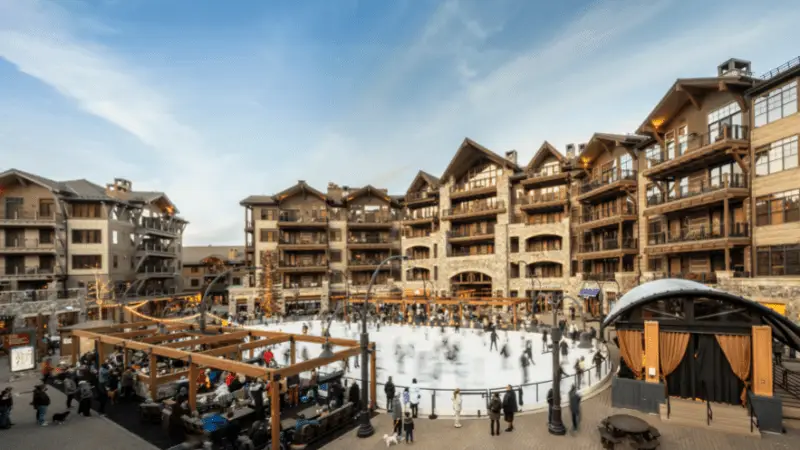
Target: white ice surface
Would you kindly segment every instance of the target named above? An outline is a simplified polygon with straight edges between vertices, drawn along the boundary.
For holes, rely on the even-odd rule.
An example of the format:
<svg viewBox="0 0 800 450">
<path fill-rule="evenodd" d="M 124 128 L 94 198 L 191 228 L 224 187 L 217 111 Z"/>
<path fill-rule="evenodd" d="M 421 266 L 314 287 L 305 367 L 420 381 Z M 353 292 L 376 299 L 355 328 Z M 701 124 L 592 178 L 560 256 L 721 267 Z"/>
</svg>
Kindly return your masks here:
<svg viewBox="0 0 800 450">
<path fill-rule="evenodd" d="M 380 331 L 371 326 L 369 332 L 370 340 L 376 343 L 377 354 L 378 403 L 381 408 L 386 408 L 384 384 L 390 375 L 396 387 L 397 395 L 402 395 L 403 388 L 410 386 L 415 377 L 421 390 L 420 414 L 429 415 L 432 407 L 432 396 L 436 397 L 436 414 L 452 415 L 452 389 L 459 388 L 462 392 L 462 415 L 486 415 L 486 390 L 504 390 L 507 384 L 517 387 L 524 383 L 520 360 L 526 339 L 532 342 L 534 365 L 528 365 L 528 382 L 522 387 L 524 410 L 546 403 L 546 395 L 552 384 L 552 353 L 542 354 L 542 335 L 538 333 L 510 331 L 498 331 L 498 344 L 501 349 L 506 341 L 510 350 L 510 358 L 503 358 L 497 349 L 490 350 L 489 334 L 479 330 L 463 329 L 457 334 L 453 328 L 445 328 L 444 336 L 437 327 L 381 326 Z M 251 326 L 250 328 L 301 334 L 304 322 L 310 325 L 309 335 L 322 335 L 321 321 L 310 321 Z M 580 349 L 568 340 L 570 347 L 566 362 L 562 356 L 562 366 L 567 374 L 573 374 L 575 363 L 581 356 L 585 357 L 585 367 L 590 368 L 594 349 Z M 331 337 L 359 340 L 360 325 L 352 324 L 349 329 L 344 322 L 334 322 L 331 327 Z M 302 360 L 304 349 L 310 359 L 317 357 L 321 351 L 321 345 L 299 343 L 296 350 L 298 360 Z M 443 338 L 447 338 L 449 348 L 456 344 L 460 350 L 455 361 L 448 360 L 442 347 Z M 583 376 L 581 391 L 599 382 L 593 368 L 590 373 Z M 562 400 L 566 395 L 577 379 L 573 376 L 561 381 Z M 352 357 L 346 378 L 360 380 L 361 370 L 356 368 Z M 278 363 L 283 363 L 283 355 L 289 343 L 272 347 Z M 397 355 L 398 345 L 406 355 L 401 364 Z M 604 363 L 601 375 L 605 376 L 607 369 Z M 336 364 L 334 369 L 341 369 L 344 364 Z"/>
</svg>

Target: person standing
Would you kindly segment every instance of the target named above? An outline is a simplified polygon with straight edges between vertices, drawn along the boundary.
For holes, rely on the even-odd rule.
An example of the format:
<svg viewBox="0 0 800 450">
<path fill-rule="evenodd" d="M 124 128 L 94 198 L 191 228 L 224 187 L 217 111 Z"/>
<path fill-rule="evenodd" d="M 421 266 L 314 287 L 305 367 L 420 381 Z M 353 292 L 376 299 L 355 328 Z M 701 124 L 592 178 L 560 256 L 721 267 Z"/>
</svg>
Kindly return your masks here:
<svg viewBox="0 0 800 450">
<path fill-rule="evenodd" d="M 108 399 L 108 393 L 104 383 L 98 383 L 95 387 L 95 393 L 98 403 L 98 412 L 101 416 L 105 417 L 105 410 Z"/>
<path fill-rule="evenodd" d="M 12 424 L 10 418 L 10 414 L 13 404 L 13 398 L 11 394 L 11 387 L 6 387 L 0 394 L 0 429 L 6 429 L 10 428 Z"/>
<path fill-rule="evenodd" d="M 412 417 L 417 419 L 418 415 L 418 407 L 421 397 L 420 390 L 415 377 L 412 381 L 412 385 L 410 389 L 410 396 L 409 401 L 410 401 Z"/>
<path fill-rule="evenodd" d="M 409 412 L 405 412 L 405 417 L 403 421 L 403 426 L 405 434 L 405 443 L 413 443 L 414 439 L 413 433 L 414 429 L 414 422 Z"/>
<path fill-rule="evenodd" d="M 394 396 L 395 396 L 395 386 L 390 375 L 386 384 L 385 383 L 384 391 L 386 396 L 387 410 L 392 408 Z"/>
<path fill-rule="evenodd" d="M 596 372 L 596 376 L 599 381 L 601 374 L 601 365 L 602 363 L 605 359 L 599 350 L 594 354 L 593 358 L 593 362 L 595 366 Z"/>
<path fill-rule="evenodd" d="M 352 403 L 357 410 L 361 410 L 360 399 L 360 391 L 357 383 L 354 380 L 350 386 L 348 396 L 348 401 Z"/>
<path fill-rule="evenodd" d="M 492 393 L 492 397 L 488 407 L 489 416 L 490 420 L 490 433 L 493 437 L 500 434 L 500 417 L 502 409 L 502 403 L 499 397 L 499 393 Z"/>
<path fill-rule="evenodd" d="M 91 410 L 91 401 L 93 396 L 92 387 L 84 380 L 82 380 L 78 383 L 79 395 L 80 396 L 78 413 L 86 417 L 90 417 L 91 415 L 90 408 Z"/>
<path fill-rule="evenodd" d="M 554 392 L 552 388 L 551 387 L 548 391 L 546 398 L 547 398 L 548 408 L 548 424 L 550 424 L 552 420 L 552 416 L 554 404 Z"/>
<path fill-rule="evenodd" d="M 462 400 L 460 392 L 460 389 L 456 388 L 454 391 L 452 400 L 453 404 L 453 408 L 455 415 L 455 425 L 454 423 L 455 428 L 461 428 L 460 420 L 460 416 L 462 408 Z"/>
<path fill-rule="evenodd" d="M 46 417 L 47 410 L 50 403 L 50 399 L 46 392 L 46 387 L 43 383 L 42 385 L 38 385 L 34 388 L 32 405 L 36 411 L 36 417 L 38 425 L 43 426 L 47 426 Z"/>
<path fill-rule="evenodd" d="M 491 352 L 492 348 L 498 349 L 498 335 L 495 327 L 492 327 L 490 335 L 490 350 Z"/>
<path fill-rule="evenodd" d="M 394 427 L 394 434 L 401 437 L 403 413 L 403 408 L 401 400 L 399 396 L 393 398 L 393 401 L 391 409 L 392 416 Z"/>
<path fill-rule="evenodd" d="M 572 384 L 569 394 L 569 402 L 572 420 L 573 427 L 573 431 L 578 431 L 580 420 L 580 409 L 581 397 L 577 390 L 576 386 Z"/>
<path fill-rule="evenodd" d="M 66 401 L 66 408 L 71 409 L 73 400 L 77 400 L 76 396 L 78 391 L 77 385 L 73 377 L 73 375 L 68 373 L 64 379 L 63 384 L 64 388 L 64 392 L 67 398 Z"/>
<path fill-rule="evenodd" d="M 516 396 L 510 385 L 508 385 L 503 399 L 503 408 L 504 418 L 508 425 L 506 432 L 510 432 L 514 430 L 513 422 L 514 418 L 514 414 L 518 411 L 518 408 Z"/>
</svg>

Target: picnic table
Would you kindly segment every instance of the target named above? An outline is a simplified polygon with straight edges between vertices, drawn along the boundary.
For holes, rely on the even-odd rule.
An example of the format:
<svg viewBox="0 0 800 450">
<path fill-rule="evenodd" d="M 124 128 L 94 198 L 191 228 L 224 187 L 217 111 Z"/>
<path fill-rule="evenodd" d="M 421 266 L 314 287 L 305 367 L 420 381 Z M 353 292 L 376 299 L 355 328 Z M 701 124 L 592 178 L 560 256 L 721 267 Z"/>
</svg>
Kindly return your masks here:
<svg viewBox="0 0 800 450">
<path fill-rule="evenodd" d="M 625 440 L 629 442 L 632 448 L 639 450 L 653 450 L 658 448 L 660 444 L 659 440 L 660 434 L 657 429 L 651 426 L 645 421 L 637 417 L 625 414 L 619 414 L 610 416 L 603 420 L 598 428 L 601 436 L 601 442 L 604 448 L 609 449 L 614 449 L 617 445 L 622 444 Z"/>
</svg>

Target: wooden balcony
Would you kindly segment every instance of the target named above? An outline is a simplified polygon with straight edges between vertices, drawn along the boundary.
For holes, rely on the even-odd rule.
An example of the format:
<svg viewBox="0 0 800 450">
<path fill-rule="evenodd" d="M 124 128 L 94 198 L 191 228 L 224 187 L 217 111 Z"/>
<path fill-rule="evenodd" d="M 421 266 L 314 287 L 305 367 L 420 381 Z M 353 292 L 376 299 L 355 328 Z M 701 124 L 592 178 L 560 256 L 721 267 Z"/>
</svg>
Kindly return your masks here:
<svg viewBox="0 0 800 450">
<path fill-rule="evenodd" d="M 524 187 L 529 188 L 547 186 L 565 183 L 567 182 L 569 175 L 567 172 L 562 172 L 559 167 L 547 167 L 546 169 L 536 172 L 528 174 L 527 178 L 523 179 L 521 183 Z"/>
<path fill-rule="evenodd" d="M 37 239 L 12 239 L 7 236 L 5 240 L 0 242 L 0 254 L 29 254 L 56 253 L 56 244 L 54 240 L 46 241 L 41 241 Z"/>
<path fill-rule="evenodd" d="M 437 189 L 432 191 L 414 192 L 406 195 L 405 199 L 406 205 L 411 205 L 434 204 L 438 202 L 438 193 Z"/>
<path fill-rule="evenodd" d="M 497 190 L 496 180 L 484 179 L 474 180 L 466 182 L 454 184 L 450 190 L 450 199 L 464 199 L 488 196 L 496 196 Z"/>
<path fill-rule="evenodd" d="M 567 193 L 565 189 L 559 192 L 547 193 L 524 196 L 517 199 L 520 209 L 527 212 L 531 212 L 558 209 L 563 209 L 567 202 Z"/>
<path fill-rule="evenodd" d="M 584 231 L 616 225 L 621 223 L 637 221 L 638 217 L 636 208 L 633 204 L 623 203 L 621 207 L 616 204 L 609 210 L 595 210 L 583 215 L 580 221 L 577 225 L 577 228 Z"/>
<path fill-rule="evenodd" d="M 471 204 L 467 203 L 463 203 L 452 209 L 447 209 L 442 212 L 442 218 L 446 220 L 459 220 L 478 219 L 492 217 L 506 212 L 505 201 L 491 199 L 493 201 L 486 201 L 476 202 Z"/>
<path fill-rule="evenodd" d="M 722 180 L 716 178 L 705 181 L 696 186 L 680 187 L 669 195 L 658 194 L 647 197 L 647 206 L 644 212 L 644 216 L 660 215 L 677 211 L 694 209 L 721 202 L 727 199 L 744 199 L 750 196 L 746 175 L 740 174 L 734 174 L 730 176 L 725 175 Z"/>
<path fill-rule="evenodd" d="M 577 258 L 580 260 L 606 259 L 613 258 L 619 258 L 625 255 L 634 255 L 638 253 L 638 243 L 636 239 L 630 238 L 623 238 L 621 243 L 619 239 L 607 239 L 587 244 L 583 244 L 579 246 Z"/>
<path fill-rule="evenodd" d="M 714 133 L 696 134 L 690 134 L 685 148 L 682 152 L 677 146 L 674 150 L 675 156 L 669 155 L 664 151 L 656 157 L 648 159 L 650 167 L 643 171 L 643 175 L 654 180 L 660 180 L 694 172 L 732 159 L 746 157 L 750 147 L 749 136 L 749 127 L 737 125 L 723 127 Z"/>
<path fill-rule="evenodd" d="M 176 238 L 182 231 L 181 226 L 170 219 L 164 219 L 157 217 L 140 217 L 137 229 L 144 234 L 151 234 L 169 238 Z"/>
<path fill-rule="evenodd" d="M 57 220 L 59 221 L 63 219 L 62 215 L 53 213 L 47 214 L 43 214 L 38 211 L 23 211 L 5 210 L 3 214 L 0 214 L 0 226 L 7 227 L 45 227 L 54 226 Z"/>
<path fill-rule="evenodd" d="M 402 218 L 401 224 L 410 226 L 431 224 L 438 220 L 438 211 L 433 214 L 426 216 L 422 216 L 415 214 L 406 212 Z"/>
<path fill-rule="evenodd" d="M 290 251 L 325 251 L 328 247 L 328 241 L 327 236 L 323 234 L 317 237 L 309 238 L 304 238 L 297 236 L 282 236 L 279 238 L 278 245 L 279 250 Z"/>
<path fill-rule="evenodd" d="M 704 227 L 681 229 L 673 233 L 662 232 L 658 233 L 651 233 L 648 237 L 648 244 L 643 251 L 647 254 L 652 256 L 682 253 L 690 253 L 725 249 L 737 246 L 746 246 L 751 244 L 749 223 L 736 223 L 729 226 L 729 231 L 726 236 L 724 224 L 708 229 Z"/>
<path fill-rule="evenodd" d="M 362 249 L 390 249 L 399 245 L 399 240 L 395 239 L 390 236 L 366 236 L 362 237 L 354 236 L 348 236 L 347 248 L 355 250 Z"/>
<path fill-rule="evenodd" d="M 377 269 L 384 258 L 379 259 L 366 259 L 350 260 L 347 266 L 348 270 L 354 272 L 373 271 Z M 381 267 L 381 271 L 388 270 L 392 269 L 393 265 L 391 264 L 385 264 Z"/>
<path fill-rule="evenodd" d="M 636 190 L 638 174 L 636 170 L 622 170 L 618 168 L 612 175 L 602 178 L 597 178 L 585 181 L 579 188 L 579 194 L 576 199 L 578 202 L 596 202 L 619 196 L 625 193 Z"/>
<path fill-rule="evenodd" d="M 147 243 L 142 243 L 137 246 L 137 257 L 144 257 L 151 256 L 169 258 L 176 258 L 178 254 L 175 246 L 167 245 L 151 242 L 145 242 Z"/>
<path fill-rule="evenodd" d="M 320 273 L 327 272 L 328 268 L 328 264 L 327 260 L 319 259 L 315 259 L 311 260 L 283 261 L 279 261 L 278 266 L 278 271 L 286 273 Z"/>
<path fill-rule="evenodd" d="M 495 254 L 494 249 L 489 250 L 482 247 L 476 247 L 464 246 L 462 247 L 454 247 L 448 251 L 447 256 L 450 257 L 469 257 L 486 256 L 490 256 Z"/>
<path fill-rule="evenodd" d="M 278 219 L 277 226 L 280 228 L 287 229 L 291 228 L 296 229 L 326 229 L 328 226 L 328 217 L 310 217 L 298 215 L 280 215 Z"/>
<path fill-rule="evenodd" d="M 392 210 L 393 211 L 378 211 L 374 212 L 356 211 L 349 211 L 347 218 L 347 224 L 349 229 L 389 229 L 393 227 L 394 223 L 398 221 L 400 217 L 396 211 Z"/>
<path fill-rule="evenodd" d="M 494 224 L 489 224 L 486 226 L 452 230 L 448 232 L 448 242 L 455 244 L 461 244 L 471 242 L 476 242 L 493 240 L 495 236 Z"/>
</svg>

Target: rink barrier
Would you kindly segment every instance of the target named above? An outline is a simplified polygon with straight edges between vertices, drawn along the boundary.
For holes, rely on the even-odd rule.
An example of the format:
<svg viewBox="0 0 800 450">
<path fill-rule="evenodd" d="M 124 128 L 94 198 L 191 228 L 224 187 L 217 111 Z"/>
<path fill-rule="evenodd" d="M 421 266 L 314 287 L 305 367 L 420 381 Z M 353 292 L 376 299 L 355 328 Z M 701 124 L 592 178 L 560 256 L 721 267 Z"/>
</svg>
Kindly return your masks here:
<svg viewBox="0 0 800 450">
<path fill-rule="evenodd" d="M 594 387 L 593 384 L 602 382 L 613 368 L 613 363 L 609 359 L 608 349 L 605 344 L 601 344 L 605 358 L 601 363 L 599 378 L 594 364 L 581 371 L 572 374 L 566 373 L 562 374 L 560 387 L 562 403 L 566 399 L 570 388 L 573 384 L 578 385 L 579 374 L 581 379 L 579 394 Z M 487 415 L 489 401 L 494 393 L 505 394 L 506 386 L 495 388 L 471 389 L 461 389 L 462 403 L 461 417 L 475 417 L 480 418 Z M 524 405 L 528 404 L 527 411 L 546 405 L 547 393 L 552 386 L 552 379 L 524 384 L 510 384 L 517 397 L 519 412 L 525 412 Z M 420 393 L 419 413 L 428 413 L 428 418 L 435 419 L 441 416 L 453 416 L 454 412 L 451 407 L 442 406 L 437 408 L 437 395 L 439 400 L 446 399 L 445 405 L 452 405 L 452 396 L 455 389 L 429 388 L 418 386 Z M 377 382 L 377 405 L 378 409 L 390 410 L 389 405 L 386 404 L 385 383 Z M 411 387 L 395 384 L 395 396 L 402 398 L 404 389 Z M 361 383 L 360 378 L 344 376 L 343 380 Z M 525 400 L 531 396 L 535 398 L 533 402 Z M 444 393 L 448 394 L 442 397 Z"/>
</svg>

